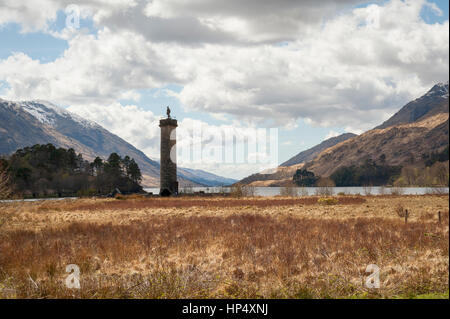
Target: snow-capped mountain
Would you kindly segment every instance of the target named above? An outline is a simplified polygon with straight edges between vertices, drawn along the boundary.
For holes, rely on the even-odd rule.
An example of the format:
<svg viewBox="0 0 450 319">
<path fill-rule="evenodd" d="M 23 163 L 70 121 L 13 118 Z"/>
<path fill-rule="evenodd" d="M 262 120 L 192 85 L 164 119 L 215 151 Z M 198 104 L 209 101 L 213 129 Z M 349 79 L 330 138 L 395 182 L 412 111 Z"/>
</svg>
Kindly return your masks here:
<svg viewBox="0 0 450 319">
<path fill-rule="evenodd" d="M 441 82 L 435 85 L 425 96 L 429 96 L 438 97 L 445 99 L 449 97 L 449 81 L 445 82 L 446 83 Z"/>
<path fill-rule="evenodd" d="M 85 119 L 62 108 L 55 105 L 50 102 L 42 100 L 36 100 L 34 101 L 25 101 L 17 102 L 22 106 L 24 111 L 29 113 L 42 123 L 52 126 L 57 125 L 61 118 L 69 119 L 77 122 L 85 127 L 90 128 L 100 127 L 97 123 Z"/>
<path fill-rule="evenodd" d="M 389 119 L 376 128 L 379 129 L 386 128 L 394 125 L 401 124 L 412 123 L 425 116 L 430 116 L 441 113 L 448 113 L 448 104 L 444 103 L 449 99 L 449 81 L 445 83 L 439 83 L 435 85 L 424 95 L 408 103 Z"/>
<path fill-rule="evenodd" d="M 85 119 L 49 102 L 39 100 L 14 102 L 0 99 L 0 155 L 10 154 L 20 148 L 37 144 L 44 144 L 51 143 L 59 147 L 72 148 L 77 152 L 82 154 L 85 159 L 93 160 L 97 155 L 106 159 L 113 151 L 123 156 L 127 155 L 135 159 L 141 169 L 143 176 L 143 185 L 149 187 L 159 187 L 159 173 L 160 167 L 159 163 L 149 158 L 142 152 L 124 140 L 108 131 L 96 123 Z M 213 174 L 201 171 L 197 172 L 179 168 L 179 181 L 182 186 L 187 184 L 195 186 L 214 186 L 222 184 L 227 185 L 231 180 Z"/>
</svg>

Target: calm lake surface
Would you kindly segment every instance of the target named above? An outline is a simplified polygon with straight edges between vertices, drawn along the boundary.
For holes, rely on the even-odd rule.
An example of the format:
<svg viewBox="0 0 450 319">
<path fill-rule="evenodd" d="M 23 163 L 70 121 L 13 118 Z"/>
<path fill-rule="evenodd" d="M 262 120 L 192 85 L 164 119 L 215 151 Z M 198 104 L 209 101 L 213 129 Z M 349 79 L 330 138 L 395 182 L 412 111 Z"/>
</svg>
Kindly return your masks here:
<svg viewBox="0 0 450 319">
<path fill-rule="evenodd" d="M 76 199 L 79 197 L 59 197 L 57 198 L 34 198 L 26 199 L 8 200 L 0 200 L 0 203 L 19 202 L 30 202 L 48 200 L 55 201 L 69 199 Z"/>
<path fill-rule="evenodd" d="M 429 193 L 449 193 L 449 188 L 447 187 L 442 188 L 438 187 L 429 188 L 425 187 L 333 187 L 329 189 L 336 195 L 343 193 L 350 195 L 355 195 L 359 194 L 364 195 L 385 195 L 394 193 L 404 195 L 421 195 Z M 255 187 L 256 196 L 273 196 L 280 195 L 280 191 L 283 187 Z M 204 191 L 206 193 L 229 192 L 231 188 L 225 187 L 192 187 L 191 191 L 194 192 Z M 316 187 L 305 187 L 303 188 L 299 187 L 295 188 L 299 196 L 315 195 L 322 190 Z M 159 194 L 159 188 L 144 188 L 145 191 L 155 194 Z M 180 188 L 180 192 L 183 192 L 183 188 Z"/>
</svg>

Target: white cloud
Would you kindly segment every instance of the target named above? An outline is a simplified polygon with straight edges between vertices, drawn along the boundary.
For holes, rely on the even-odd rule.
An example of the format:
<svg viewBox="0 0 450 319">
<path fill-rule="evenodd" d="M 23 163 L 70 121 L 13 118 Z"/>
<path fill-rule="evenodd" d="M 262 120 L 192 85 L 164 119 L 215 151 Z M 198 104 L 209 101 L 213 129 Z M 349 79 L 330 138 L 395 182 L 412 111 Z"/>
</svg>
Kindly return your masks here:
<svg viewBox="0 0 450 319">
<path fill-rule="evenodd" d="M 19 23 L 22 27 L 22 32 L 34 32 L 38 31 L 51 32 L 49 26 L 56 21 L 58 10 L 65 10 L 68 6 L 76 4 L 80 10 L 80 18 L 95 17 L 100 18 L 109 16 L 116 12 L 125 11 L 136 6 L 136 2 L 132 0 L 80 0 L 76 1 L 70 0 L 37 0 L 29 1 L 7 0 L 0 0 L 0 27 L 5 24 L 10 23 Z"/>
<path fill-rule="evenodd" d="M 135 105 L 126 105 L 124 106 L 116 102 L 107 105 L 94 103 L 88 104 L 75 104 L 70 106 L 68 110 L 82 117 L 96 122 L 100 124 L 109 131 L 119 136 L 142 151 L 151 158 L 159 158 L 159 117 L 155 115 L 150 111 L 145 110 Z"/>
<path fill-rule="evenodd" d="M 0 3 L 0 25 L 12 22 L 20 23 L 24 32 L 43 30 L 47 29 L 48 22 L 56 19 L 57 11 L 57 7 L 52 1 L 42 0 L 38 0 L 28 4 L 19 1 L 11 0 L 2 0 Z"/>
<path fill-rule="evenodd" d="M 367 129 L 379 123 L 404 103 L 420 95 L 434 83 L 448 79 L 448 23 L 431 25 L 424 23 L 419 14 L 426 2 L 393 0 L 382 6 L 373 5 L 352 10 L 330 18 L 322 26 L 317 23 L 323 20 L 319 8 L 328 12 L 336 6 L 330 0 L 318 7 L 308 0 L 295 9 L 296 3 L 284 2 L 280 5 L 265 1 L 259 6 L 236 1 L 212 6 L 210 2 L 200 0 L 187 4 L 182 1 L 155 1 L 151 3 L 116 1 L 111 6 L 97 0 L 89 5 L 93 8 L 102 8 L 91 12 L 100 29 L 97 36 L 80 33 L 69 40 L 69 48 L 62 57 L 50 63 L 41 63 L 20 53 L 0 62 L 0 76 L 11 86 L 6 92 L 6 98 L 39 98 L 51 100 L 61 104 L 100 103 L 108 104 L 130 95 L 138 101 L 137 89 L 157 88 L 170 83 L 181 85 L 183 89 L 176 95 L 187 109 L 205 112 L 224 118 L 227 114 L 254 124 L 293 126 L 300 117 L 315 125 L 348 127 L 353 131 Z M 178 42 L 167 33 L 166 22 L 153 19 L 192 18 L 198 22 L 207 15 L 221 20 L 234 18 L 255 24 L 262 17 L 271 17 L 276 21 L 283 12 L 288 20 L 295 17 L 315 30 L 311 33 L 299 33 L 286 45 L 260 44 L 244 45 L 238 38 L 232 37 L 223 43 L 210 43 L 199 34 L 197 40 L 205 43 L 186 45 L 188 38 Z M 146 33 L 149 20 L 163 28 L 160 39 L 154 39 Z M 208 31 L 215 40 L 225 33 L 210 26 Z M 139 10 L 145 7 L 156 7 L 149 18 Z M 251 27 L 248 36 L 265 37 Z M 375 12 L 379 13 L 376 26 L 370 24 Z M 303 10 L 315 13 L 313 18 L 306 18 Z M 221 29 L 221 22 L 214 23 L 214 19 L 207 22 Z M 189 28 L 182 25 L 172 30 L 182 31 Z M 60 1 L 58 6 L 63 7 L 67 3 Z"/>
<path fill-rule="evenodd" d="M 41 63 L 22 53 L 17 53 L 4 60 L 0 60 L 0 78 L 4 79 L 11 86 L 5 93 L 5 98 L 16 99 L 44 99 L 67 105 L 98 102 L 111 103 L 121 98 L 129 98 L 138 99 L 137 89 L 157 87 L 176 80 L 172 77 L 169 66 L 165 63 L 162 52 L 157 52 L 137 34 L 126 32 L 122 34 L 113 34 L 107 29 L 100 30 L 97 36 L 81 34 L 69 41 L 70 48 L 65 51 L 63 56 L 50 63 Z"/>
<path fill-rule="evenodd" d="M 330 138 L 335 137 L 340 135 L 341 134 L 333 130 L 330 130 L 326 136 L 325 136 L 324 140 L 326 140 Z"/>
<path fill-rule="evenodd" d="M 146 5 L 144 11 L 147 17 L 162 19 L 171 23 L 178 23 L 185 19 L 192 19 L 200 23 L 198 27 L 216 34 L 215 39 L 208 39 L 208 42 L 228 41 L 232 39 L 236 42 L 248 43 L 255 42 L 277 42 L 295 39 L 300 34 L 306 33 L 319 26 L 325 18 L 338 10 L 362 2 L 357 0 L 338 1 L 334 0 L 312 1 L 313 0 L 299 1 L 281 0 L 277 1 L 267 0 L 249 0 L 245 1 L 239 0 L 218 1 L 204 0 L 153 0 Z"/>
<path fill-rule="evenodd" d="M 159 153 L 155 132 L 138 133 L 136 128 L 148 127 L 157 121 L 156 116 L 133 106 L 122 106 L 116 101 L 123 99 L 139 101 L 139 89 L 161 88 L 169 84 L 182 86 L 181 92 L 169 92 L 178 98 L 186 109 L 207 113 L 231 126 L 256 125 L 293 127 L 300 118 L 313 125 L 340 127 L 352 132 L 360 132 L 379 124 L 405 103 L 421 95 L 436 82 L 448 80 L 449 74 L 449 23 L 428 25 L 419 17 L 423 6 L 429 6 L 437 15 L 441 14 L 438 8 L 424 0 L 406 1 L 393 0 L 382 4 L 353 9 L 348 7 L 361 1 L 248 1 L 232 0 L 219 2 L 202 0 L 106 1 L 78 1 L 85 16 L 91 16 L 99 31 L 94 35 L 64 30 L 58 32 L 49 30 L 48 26 L 56 17 L 56 12 L 65 8 L 72 1 L 41 0 L 37 3 L 1 0 L 0 25 L 10 22 L 22 23 L 23 31 L 40 30 L 68 40 L 69 47 L 61 58 L 45 64 L 20 52 L 0 61 L 0 78 L 6 85 L 2 87 L 3 99 L 46 99 L 64 105 L 71 105 L 71 110 L 98 122 L 152 156 Z"/>
<path fill-rule="evenodd" d="M 245 139 L 254 138 L 255 129 L 247 127 L 237 127 L 229 125 L 211 125 L 203 121 L 186 118 L 178 122 L 177 136 L 178 166 L 204 170 L 228 177 L 241 178 L 252 172 L 260 171 L 269 167 L 277 166 L 278 162 L 277 154 L 278 150 L 277 145 L 272 149 L 267 144 L 265 150 L 259 149 L 245 151 L 247 141 Z M 142 151 L 151 158 L 159 159 L 160 136 L 159 121 L 161 117 L 154 115 L 151 111 L 145 110 L 135 105 L 128 105 L 124 106 L 118 103 L 113 103 L 106 106 L 98 104 L 91 104 L 73 105 L 67 109 L 82 117 L 99 123 L 109 131 L 121 137 Z M 241 160 L 237 154 L 240 149 L 243 153 Z M 236 137 L 242 138 L 242 144 L 236 141 Z M 225 155 L 233 154 L 230 161 Z M 266 133 L 267 142 L 269 139 L 269 132 Z M 249 145 L 255 146 L 257 142 L 253 142 Z M 240 148 L 234 144 L 239 144 L 243 148 Z M 276 134 L 275 139 L 279 139 Z"/>
<path fill-rule="evenodd" d="M 409 100 L 421 95 L 436 82 L 448 79 L 448 22 L 442 25 L 427 25 L 419 17 L 422 2 L 406 2 L 394 1 L 383 7 L 377 7 L 380 12 L 379 28 L 361 24 L 369 16 L 374 7 L 358 9 L 329 21 L 315 36 L 302 38 L 283 47 L 265 45 L 240 48 L 213 45 L 191 50 L 190 56 L 196 56 L 200 64 L 191 64 L 187 74 L 195 75 L 185 85 L 179 96 L 183 103 L 199 111 L 227 113 L 256 119 L 268 118 L 277 120 L 277 124 L 286 123 L 301 117 L 310 119 L 312 123 L 323 125 L 348 126 L 353 130 L 367 129 L 374 126 Z"/>
</svg>

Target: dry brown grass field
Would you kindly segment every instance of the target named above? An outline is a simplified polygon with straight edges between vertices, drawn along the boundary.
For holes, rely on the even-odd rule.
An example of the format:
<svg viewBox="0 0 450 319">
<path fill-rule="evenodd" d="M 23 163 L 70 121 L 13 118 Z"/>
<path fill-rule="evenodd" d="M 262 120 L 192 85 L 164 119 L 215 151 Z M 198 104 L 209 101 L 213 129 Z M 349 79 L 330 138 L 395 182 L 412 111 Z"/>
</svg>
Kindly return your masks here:
<svg viewBox="0 0 450 319">
<path fill-rule="evenodd" d="M 5 298 L 377 298 L 448 297 L 449 281 L 449 201 L 447 195 L 425 195 L 419 196 L 339 196 L 327 201 L 317 197 L 295 198 L 163 198 L 89 199 L 31 202 L 0 203 L 0 297 Z M 80 269 L 80 289 L 70 289 L 65 286 L 67 264 L 77 264 Z M 380 269 L 380 289 L 366 288 L 365 282 L 368 275 L 365 271 L 368 264 L 376 264 Z M 409 213 L 406 223 L 403 212 L 406 208 Z M 438 210 L 442 215 L 439 223 Z"/>
</svg>

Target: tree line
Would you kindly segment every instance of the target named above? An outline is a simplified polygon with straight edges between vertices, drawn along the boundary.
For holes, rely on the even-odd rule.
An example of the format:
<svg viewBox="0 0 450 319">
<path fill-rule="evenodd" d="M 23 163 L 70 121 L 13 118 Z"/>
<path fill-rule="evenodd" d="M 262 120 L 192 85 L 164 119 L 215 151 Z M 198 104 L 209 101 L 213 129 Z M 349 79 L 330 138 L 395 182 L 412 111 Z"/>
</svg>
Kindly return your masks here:
<svg viewBox="0 0 450 319">
<path fill-rule="evenodd" d="M 71 196 L 98 195 L 105 195 L 116 189 L 123 193 L 132 193 L 142 191 L 140 184 L 142 177 L 138 164 L 128 156 L 122 157 L 116 153 L 112 153 L 105 161 L 98 156 L 91 162 L 85 160 L 81 154 L 77 154 L 73 149 L 58 148 L 51 144 L 41 145 L 36 145 L 18 150 L 10 156 L 0 158 L 0 174 L 5 182 L 0 182 L 0 186 L 7 183 L 10 193 L 18 197 L 39 197 L 56 196 L 60 197 Z"/>
<path fill-rule="evenodd" d="M 321 186 L 324 182 L 331 183 L 335 186 L 382 186 L 386 185 L 405 186 L 449 186 L 449 147 L 447 146 L 443 151 L 426 154 L 422 154 L 420 163 L 414 165 L 398 166 L 387 165 L 385 161 L 385 156 L 380 156 L 378 162 L 371 159 L 367 159 L 358 165 L 344 166 L 340 167 L 331 174 L 329 178 L 321 178 L 306 169 L 298 169 L 293 177 L 294 183 L 299 186 Z"/>
</svg>

